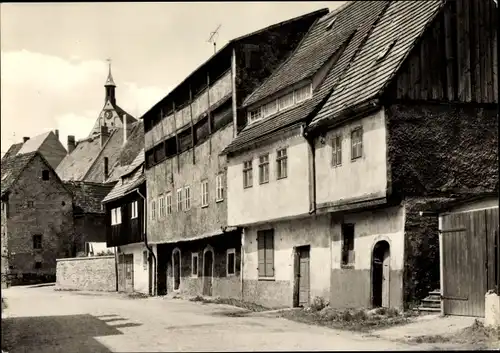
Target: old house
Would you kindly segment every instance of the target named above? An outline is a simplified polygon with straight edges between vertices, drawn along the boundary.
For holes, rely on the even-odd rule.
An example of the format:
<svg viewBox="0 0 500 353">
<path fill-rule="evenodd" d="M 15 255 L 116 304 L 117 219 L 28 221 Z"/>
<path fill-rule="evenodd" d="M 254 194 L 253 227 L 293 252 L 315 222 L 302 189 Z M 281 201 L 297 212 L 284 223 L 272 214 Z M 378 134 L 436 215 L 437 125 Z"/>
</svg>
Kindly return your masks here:
<svg viewBox="0 0 500 353">
<path fill-rule="evenodd" d="M 126 292 L 138 292 L 154 295 L 155 263 L 155 255 L 147 242 L 146 233 L 146 181 L 144 173 L 144 151 L 142 150 L 124 172 L 109 194 L 104 198 L 102 202 L 106 210 L 106 221 L 107 247 L 117 247 L 118 263 L 118 290 Z"/>
<path fill-rule="evenodd" d="M 56 265 L 56 258 L 68 256 L 71 250 L 71 242 L 73 231 L 72 195 L 59 178 L 50 164 L 40 152 L 34 152 L 11 155 L 2 159 L 1 172 L 1 199 L 2 263 L 2 280 L 6 280 L 10 284 L 19 284 L 34 281 L 53 281 L 55 277 Z"/>
<path fill-rule="evenodd" d="M 246 115 L 240 110 L 242 101 L 289 55 L 316 19 L 328 11 L 321 10 L 277 24 L 231 41 L 191 74 L 178 86 L 144 115 L 146 172 L 148 209 L 147 238 L 157 256 L 157 294 L 163 294 L 174 291 L 181 291 L 186 293 L 237 297 L 241 296 L 240 266 L 241 260 L 241 232 L 237 227 L 227 227 L 226 160 L 218 155 L 231 141 L 235 135 L 246 123 Z"/>
<path fill-rule="evenodd" d="M 326 297 L 334 307 L 400 306 L 423 297 L 439 283 L 438 220 L 418 217 L 419 210 L 465 194 L 498 190 L 497 133 L 498 86 L 496 50 L 497 20 L 494 1 L 458 1 L 403 1 L 351 2 L 318 20 L 289 59 L 244 102 L 249 122 L 224 152 L 228 157 L 228 225 L 245 227 L 243 282 L 245 299 L 255 298 L 259 303 L 276 306 L 307 305 L 314 296 Z M 314 43 L 321 43 L 313 53 Z"/>
</svg>

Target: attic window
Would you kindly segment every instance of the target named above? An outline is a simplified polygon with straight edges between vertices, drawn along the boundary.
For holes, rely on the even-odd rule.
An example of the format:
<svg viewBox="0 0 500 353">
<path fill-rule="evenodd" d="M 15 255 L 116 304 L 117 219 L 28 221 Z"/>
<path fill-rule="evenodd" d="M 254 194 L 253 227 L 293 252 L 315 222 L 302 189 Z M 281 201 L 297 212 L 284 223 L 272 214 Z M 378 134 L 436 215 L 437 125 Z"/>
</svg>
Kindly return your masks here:
<svg viewBox="0 0 500 353">
<path fill-rule="evenodd" d="M 382 49 L 378 54 L 375 59 L 375 63 L 377 63 L 383 60 L 387 56 L 389 52 L 395 44 L 396 42 L 396 40 L 394 40 L 391 42 Z"/>
<path fill-rule="evenodd" d="M 42 180 L 49 180 L 49 175 L 50 175 L 48 170 L 43 170 L 42 173 Z"/>
<path fill-rule="evenodd" d="M 326 28 L 326 32 L 327 31 L 331 30 L 336 20 L 336 18 L 333 18 L 328 24 Z"/>
</svg>

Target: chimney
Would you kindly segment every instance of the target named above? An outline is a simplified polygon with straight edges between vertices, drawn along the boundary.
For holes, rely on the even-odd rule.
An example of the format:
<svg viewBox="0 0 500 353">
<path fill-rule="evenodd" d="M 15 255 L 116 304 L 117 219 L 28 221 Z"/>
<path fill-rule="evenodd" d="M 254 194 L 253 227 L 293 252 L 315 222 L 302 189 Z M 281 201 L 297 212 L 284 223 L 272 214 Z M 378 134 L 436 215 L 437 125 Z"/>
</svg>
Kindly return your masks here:
<svg viewBox="0 0 500 353">
<path fill-rule="evenodd" d="M 59 130 L 57 129 L 55 130 L 54 131 L 55 136 L 59 139 Z"/>
<path fill-rule="evenodd" d="M 23 143 L 27 142 L 30 138 L 31 137 L 23 137 Z"/>
<path fill-rule="evenodd" d="M 125 145 L 127 141 L 127 116 L 125 113 L 123 116 L 123 145 Z"/>
<path fill-rule="evenodd" d="M 108 127 L 105 125 L 100 127 L 100 144 L 101 148 L 103 147 L 107 140 L 110 134 L 109 135 Z"/>
<path fill-rule="evenodd" d="M 76 146 L 75 141 L 75 136 L 73 135 L 68 135 L 67 140 L 67 146 L 68 154 L 72 153 Z"/>
<path fill-rule="evenodd" d="M 104 157 L 103 163 L 104 165 L 104 181 L 103 179 L 104 183 L 107 179 L 109 175 L 108 176 L 109 170 L 108 161 L 108 157 Z"/>
</svg>

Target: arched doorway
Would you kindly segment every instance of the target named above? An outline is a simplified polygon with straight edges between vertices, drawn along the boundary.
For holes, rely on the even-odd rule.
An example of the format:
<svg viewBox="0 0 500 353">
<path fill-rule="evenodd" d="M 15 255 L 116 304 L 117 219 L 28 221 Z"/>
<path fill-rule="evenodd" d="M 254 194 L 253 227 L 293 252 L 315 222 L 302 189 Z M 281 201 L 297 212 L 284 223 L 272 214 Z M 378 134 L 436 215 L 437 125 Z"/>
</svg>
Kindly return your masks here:
<svg viewBox="0 0 500 353">
<path fill-rule="evenodd" d="M 180 286 L 181 270 L 181 254 L 180 249 L 177 248 L 173 250 L 172 256 L 173 284 L 173 288 L 174 290 L 178 290 Z"/>
<path fill-rule="evenodd" d="M 213 250 L 210 246 L 204 249 L 203 258 L 203 295 L 212 296 L 212 287 L 214 267 L 214 255 Z"/>
<path fill-rule="evenodd" d="M 390 244 L 384 240 L 376 243 L 373 249 L 372 260 L 372 307 L 389 307 L 390 269 Z"/>
</svg>

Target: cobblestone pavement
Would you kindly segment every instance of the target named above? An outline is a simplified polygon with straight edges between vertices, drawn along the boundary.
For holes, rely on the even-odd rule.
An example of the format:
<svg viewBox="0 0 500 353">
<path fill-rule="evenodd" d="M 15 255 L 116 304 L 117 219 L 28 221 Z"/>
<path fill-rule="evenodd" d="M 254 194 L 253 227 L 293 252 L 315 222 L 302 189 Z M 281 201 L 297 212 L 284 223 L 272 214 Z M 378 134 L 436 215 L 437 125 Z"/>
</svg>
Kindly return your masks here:
<svg viewBox="0 0 500 353">
<path fill-rule="evenodd" d="M 86 352 L 195 351 L 318 350 L 414 350 L 414 346 L 355 333 L 302 324 L 278 318 L 258 317 L 236 317 L 227 315 L 240 309 L 223 305 L 193 303 L 188 301 L 161 298 L 133 299 L 115 294 L 104 294 L 98 295 L 87 293 L 55 291 L 53 286 L 26 286 L 10 288 L 1 292 L 6 299 L 8 307 L 3 316 L 2 329 L 2 348 L 10 353 L 21 352 Z"/>
</svg>

